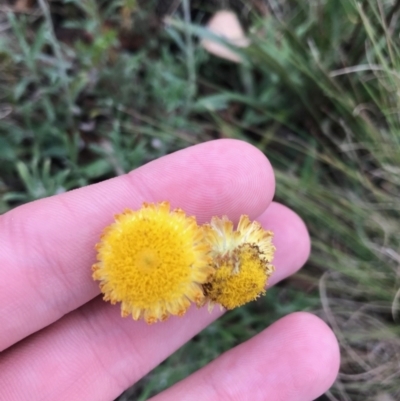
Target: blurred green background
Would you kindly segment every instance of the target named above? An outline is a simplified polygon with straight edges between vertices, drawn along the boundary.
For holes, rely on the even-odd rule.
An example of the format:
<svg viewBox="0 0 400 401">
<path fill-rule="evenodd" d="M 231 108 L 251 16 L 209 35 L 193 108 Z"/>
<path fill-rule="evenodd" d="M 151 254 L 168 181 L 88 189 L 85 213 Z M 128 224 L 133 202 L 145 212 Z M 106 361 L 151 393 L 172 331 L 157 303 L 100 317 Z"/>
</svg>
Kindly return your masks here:
<svg viewBox="0 0 400 401">
<path fill-rule="evenodd" d="M 307 222 L 314 244 L 310 261 L 301 272 L 272 289 L 260 300 L 228 313 L 197 336 L 117 400 L 143 400 L 172 385 L 228 349 L 252 337 L 280 317 L 297 310 L 313 311 L 332 327 L 341 343 L 342 367 L 336 384 L 320 401 L 395 401 L 400 399 L 399 279 L 400 269 L 400 152 L 399 98 L 400 94 L 400 0 L 287 0 L 215 1 L 63 0 L 19 0 L 0 3 L 0 213 L 30 201 L 114 177 L 175 150 L 216 138 L 238 138 L 254 144 L 267 155 L 276 170 L 277 186 L 276 199 L 294 209 Z M 243 63 L 234 63 L 207 53 L 199 42 L 208 35 L 203 26 L 219 9 L 235 10 L 251 40 L 251 46 L 239 50 Z"/>
</svg>

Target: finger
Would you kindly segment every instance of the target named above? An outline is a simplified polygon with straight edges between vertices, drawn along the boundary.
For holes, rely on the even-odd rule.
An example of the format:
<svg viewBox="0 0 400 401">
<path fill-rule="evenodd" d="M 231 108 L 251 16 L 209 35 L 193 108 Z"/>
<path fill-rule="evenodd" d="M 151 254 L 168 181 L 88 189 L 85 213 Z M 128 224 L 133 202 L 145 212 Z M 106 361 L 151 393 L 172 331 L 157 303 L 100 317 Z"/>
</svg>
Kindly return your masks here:
<svg viewBox="0 0 400 401">
<path fill-rule="evenodd" d="M 210 364 L 166 391 L 151 399 L 153 401 L 159 401 L 203 399 L 211 401 L 231 400 L 252 401 L 276 400 L 285 401 L 311 401 L 323 394 L 333 383 L 338 373 L 340 356 L 337 342 L 332 332 L 324 322 L 311 314 L 303 313 L 294 313 L 280 320 L 255 337 L 227 352 Z"/>
<path fill-rule="evenodd" d="M 210 315 L 205 307 L 199 310 L 193 308 L 182 318 L 172 317 L 168 321 L 149 326 L 142 322 L 135 322 L 130 319 L 122 319 L 117 306 L 111 306 L 98 299 L 70 314 L 54 324 L 5 352 L 0 362 L 0 389 L 11 399 L 28 400 L 31 395 L 41 392 L 43 399 L 72 400 L 78 399 L 93 400 L 111 400 L 160 363 L 178 348 L 220 315 L 218 308 Z M 298 224 L 299 218 L 287 208 L 279 207 L 275 211 L 278 220 L 284 221 L 294 232 L 293 237 L 286 236 L 288 228 L 276 224 L 274 242 L 281 250 L 281 255 L 276 261 L 276 270 L 280 272 L 281 278 L 299 268 L 303 260 L 299 258 L 298 265 L 293 264 L 290 247 L 294 245 L 291 238 L 302 238 L 308 233 L 303 225 Z M 21 387 L 21 377 L 26 381 L 26 385 Z M 309 249 L 309 244 L 303 242 L 305 249 Z M 58 366 L 64 366 L 62 370 L 54 368 Z M 47 380 L 51 373 L 52 381 Z M 307 252 L 300 249 L 300 254 Z"/>
<path fill-rule="evenodd" d="M 273 285 L 285 278 L 293 274 L 304 265 L 310 255 L 311 245 L 309 233 L 303 221 L 297 214 L 287 207 L 279 203 L 272 202 L 265 212 L 256 219 L 262 224 L 265 229 L 272 230 L 275 234 L 273 242 L 276 248 L 273 263 L 277 267 L 268 284 Z M 284 269 L 279 267 L 284 265 Z"/>
<path fill-rule="evenodd" d="M 271 167 L 264 155 L 252 146 L 240 141 L 220 140 L 195 146 L 154 161 L 126 175 L 98 184 L 22 206 L 1 217 L 0 224 L 0 306 L 0 350 L 55 321 L 65 314 L 87 302 L 99 293 L 98 284 L 92 281 L 90 267 L 95 261 L 94 245 L 104 227 L 112 222 L 114 215 L 127 207 L 135 209 L 140 207 L 142 202 L 169 200 L 173 207 L 181 207 L 190 215 L 195 214 L 200 222 L 210 219 L 212 215 L 226 214 L 233 219 L 238 219 L 241 213 L 247 213 L 255 217 L 265 209 L 271 200 L 274 192 L 274 175 Z"/>
</svg>

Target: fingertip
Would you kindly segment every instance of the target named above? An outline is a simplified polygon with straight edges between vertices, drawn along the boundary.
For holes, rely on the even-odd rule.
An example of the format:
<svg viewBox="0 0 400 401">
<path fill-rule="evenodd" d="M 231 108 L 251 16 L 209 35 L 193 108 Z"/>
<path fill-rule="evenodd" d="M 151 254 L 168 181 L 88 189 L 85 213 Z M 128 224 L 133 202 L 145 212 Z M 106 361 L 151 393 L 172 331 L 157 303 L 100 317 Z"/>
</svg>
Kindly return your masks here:
<svg viewBox="0 0 400 401">
<path fill-rule="evenodd" d="M 230 350 L 191 376 L 167 390 L 153 400 L 175 400 L 184 397 L 191 400 L 195 396 L 209 400 L 234 399 L 242 400 L 247 399 L 255 400 L 276 399 L 288 401 L 308 401 L 316 399 L 329 389 L 337 376 L 340 360 L 338 344 L 330 328 L 320 319 L 313 315 L 303 312 L 298 312 L 284 317 L 253 338 Z"/>
<path fill-rule="evenodd" d="M 262 224 L 265 229 L 273 231 L 274 233 L 273 243 L 276 248 L 273 263 L 276 269 L 270 281 L 270 286 L 293 274 L 301 268 L 305 264 L 309 257 L 311 249 L 311 243 L 309 234 L 306 225 L 299 215 L 287 207 L 279 203 L 272 202 L 265 212 L 256 219 Z"/>
<path fill-rule="evenodd" d="M 171 154 L 161 159 L 152 162 L 130 173 L 133 179 L 134 187 L 137 182 L 146 187 L 144 191 L 150 199 L 169 200 L 173 207 L 185 207 L 185 211 L 189 214 L 196 214 L 200 222 L 208 221 L 212 215 L 226 215 L 236 222 L 242 214 L 248 214 L 251 218 L 255 218 L 265 210 L 271 202 L 275 192 L 275 179 L 272 167 L 265 155 L 254 146 L 243 141 L 231 139 L 220 139 L 196 145 Z M 171 184 L 173 177 L 179 177 L 178 185 Z"/>
<path fill-rule="evenodd" d="M 241 193 L 242 198 L 246 200 L 249 207 L 245 208 L 238 202 L 237 209 L 242 214 L 247 214 L 253 219 L 262 213 L 271 203 L 275 193 L 275 177 L 272 165 L 267 157 L 256 147 L 244 141 L 233 139 L 221 139 L 213 142 L 213 144 L 216 148 L 216 153 L 219 153 L 219 148 L 223 149 L 227 147 L 231 148 L 231 152 L 229 158 L 236 164 L 238 171 L 243 172 L 234 177 L 235 184 Z"/>
<path fill-rule="evenodd" d="M 286 399 L 295 399 L 294 395 L 307 389 L 307 399 L 314 399 L 323 394 L 326 390 L 332 386 L 338 374 L 340 365 L 340 352 L 338 342 L 331 328 L 322 320 L 313 314 L 305 312 L 297 312 L 283 318 L 269 328 L 291 339 L 296 338 L 296 341 L 288 341 L 286 347 L 285 353 L 291 356 L 291 366 L 292 372 L 287 374 L 288 388 L 293 394 Z"/>
</svg>

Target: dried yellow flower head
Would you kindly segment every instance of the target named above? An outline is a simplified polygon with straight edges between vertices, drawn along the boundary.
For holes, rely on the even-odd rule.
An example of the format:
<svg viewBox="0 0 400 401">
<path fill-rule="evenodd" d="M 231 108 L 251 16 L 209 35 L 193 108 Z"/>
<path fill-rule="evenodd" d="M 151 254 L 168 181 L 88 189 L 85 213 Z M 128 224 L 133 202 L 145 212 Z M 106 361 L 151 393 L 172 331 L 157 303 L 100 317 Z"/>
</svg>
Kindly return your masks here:
<svg viewBox="0 0 400 401">
<path fill-rule="evenodd" d="M 181 209 L 170 210 L 169 202 L 162 202 L 157 204 L 144 204 L 140 210 L 134 211 L 127 209 L 121 214 L 115 216 L 116 221 L 104 230 L 100 242 L 96 245 L 98 262 L 92 266 L 94 280 L 99 280 L 104 299 L 113 303 L 121 302 L 121 313 L 124 317 L 130 315 L 136 320 L 143 318 L 148 323 L 165 320 L 171 315 L 183 316 L 190 305 L 190 300 L 198 305 L 204 304 L 204 293 L 201 285 L 209 280 L 213 272 L 209 255 L 210 247 L 203 239 L 203 231 L 197 224 L 194 217 L 187 217 Z"/>
<path fill-rule="evenodd" d="M 233 230 L 233 223 L 225 216 L 221 218 L 213 217 L 210 224 L 204 226 L 206 243 L 210 245 L 215 273 L 209 282 L 203 285 L 206 295 L 210 301 L 210 309 L 216 302 L 227 309 L 232 309 L 254 300 L 264 293 L 267 282 L 274 269 L 271 263 L 275 249 L 272 243 L 273 233 L 269 231 L 265 231 L 258 222 L 251 222 L 247 216 L 242 215 L 236 231 Z"/>
</svg>

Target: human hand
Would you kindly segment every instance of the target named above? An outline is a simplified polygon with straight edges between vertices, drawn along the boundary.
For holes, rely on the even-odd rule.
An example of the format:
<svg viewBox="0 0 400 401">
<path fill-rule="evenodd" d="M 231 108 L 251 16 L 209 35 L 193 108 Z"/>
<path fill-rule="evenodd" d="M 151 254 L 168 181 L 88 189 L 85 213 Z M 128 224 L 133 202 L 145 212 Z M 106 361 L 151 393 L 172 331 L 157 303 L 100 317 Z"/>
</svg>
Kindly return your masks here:
<svg viewBox="0 0 400 401">
<path fill-rule="evenodd" d="M 95 260 L 95 245 L 103 228 L 113 221 L 113 215 L 128 207 L 136 210 L 144 202 L 169 201 L 172 207 L 181 207 L 189 215 L 195 215 L 199 224 L 209 221 L 212 216 L 225 214 L 235 222 L 242 214 L 247 214 L 275 233 L 274 242 L 277 249 L 274 262 L 276 269 L 270 280 L 270 286 L 299 270 L 308 257 L 310 246 L 307 230 L 298 216 L 286 207 L 271 201 L 274 193 L 274 176 L 269 162 L 257 149 L 243 142 L 231 140 L 219 140 L 198 145 L 156 160 L 124 176 L 21 206 L 0 217 L 0 352 L 0 378 L 1 398 L 8 401 L 63 400 L 110 401 L 138 380 L 221 314 L 216 307 L 210 315 L 206 309 L 191 308 L 183 318 L 172 317 L 167 321 L 150 326 L 141 321 L 120 318 L 120 305 L 112 306 L 100 299 L 98 284 L 91 279 L 91 266 Z M 314 315 L 303 313 L 294 313 L 280 320 L 252 339 L 234 348 L 194 374 L 155 397 L 153 401 L 186 400 L 250 400 L 311 401 L 327 390 L 336 377 L 339 361 L 338 345 L 330 329 Z"/>
</svg>

